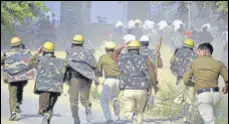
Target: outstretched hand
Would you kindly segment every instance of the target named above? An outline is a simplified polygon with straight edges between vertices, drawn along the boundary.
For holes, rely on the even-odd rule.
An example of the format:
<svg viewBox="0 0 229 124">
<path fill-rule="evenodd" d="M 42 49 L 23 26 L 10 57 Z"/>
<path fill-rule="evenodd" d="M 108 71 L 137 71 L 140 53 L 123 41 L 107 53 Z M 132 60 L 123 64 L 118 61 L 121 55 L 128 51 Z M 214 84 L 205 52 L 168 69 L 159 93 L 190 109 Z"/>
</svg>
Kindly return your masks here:
<svg viewBox="0 0 229 124">
<path fill-rule="evenodd" d="M 40 54 L 42 50 L 42 46 L 40 46 L 36 51 L 37 54 Z"/>
</svg>

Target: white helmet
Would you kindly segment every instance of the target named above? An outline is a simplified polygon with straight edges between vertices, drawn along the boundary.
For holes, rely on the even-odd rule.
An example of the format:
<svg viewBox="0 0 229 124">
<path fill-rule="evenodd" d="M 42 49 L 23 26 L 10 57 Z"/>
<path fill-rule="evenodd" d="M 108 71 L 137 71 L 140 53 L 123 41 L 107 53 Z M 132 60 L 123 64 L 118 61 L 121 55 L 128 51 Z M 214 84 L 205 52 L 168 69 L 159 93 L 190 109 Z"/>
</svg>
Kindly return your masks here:
<svg viewBox="0 0 229 124">
<path fill-rule="evenodd" d="M 211 29 L 211 27 L 210 23 L 207 23 L 203 25 L 202 24 L 201 31 L 203 31 L 203 28 L 206 27 L 207 27 L 207 31 L 210 31 Z"/>
<path fill-rule="evenodd" d="M 172 25 L 174 26 L 174 30 L 175 32 L 180 28 L 181 24 L 185 25 L 184 24 L 181 20 L 175 20 Z"/>
<path fill-rule="evenodd" d="M 128 23 L 128 28 L 130 29 L 135 27 L 135 22 L 132 20 L 131 19 Z"/>
<path fill-rule="evenodd" d="M 140 39 L 140 42 L 144 41 L 148 41 L 149 43 L 149 37 L 146 35 L 142 35 Z"/>
<path fill-rule="evenodd" d="M 128 34 L 123 37 L 124 43 L 128 43 L 129 41 L 136 40 L 136 37 L 135 36 L 131 34 Z"/>
<path fill-rule="evenodd" d="M 124 27 L 124 23 L 123 25 L 122 21 L 118 21 L 115 26 L 115 28 L 122 27 Z"/>
<path fill-rule="evenodd" d="M 152 29 L 154 27 L 155 23 L 153 21 L 146 19 L 148 20 L 145 20 L 143 27 L 145 29 Z"/>
<path fill-rule="evenodd" d="M 168 26 L 167 22 L 164 20 L 160 21 L 157 25 L 159 28 L 159 30 L 162 30 Z"/>
</svg>

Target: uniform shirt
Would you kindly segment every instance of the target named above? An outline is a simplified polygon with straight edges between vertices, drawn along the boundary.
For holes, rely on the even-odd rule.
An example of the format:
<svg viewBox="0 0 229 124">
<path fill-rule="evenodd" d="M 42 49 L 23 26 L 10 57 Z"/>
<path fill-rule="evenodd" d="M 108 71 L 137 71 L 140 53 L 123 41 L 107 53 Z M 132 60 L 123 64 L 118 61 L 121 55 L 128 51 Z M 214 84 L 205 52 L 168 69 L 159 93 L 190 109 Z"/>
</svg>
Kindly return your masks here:
<svg viewBox="0 0 229 124">
<path fill-rule="evenodd" d="M 214 59 L 210 56 L 204 56 L 197 58 L 197 59 L 190 63 L 188 70 L 184 77 L 184 84 L 187 85 L 188 85 L 192 76 L 194 76 L 195 84 L 195 90 L 197 91 L 204 88 L 211 88 L 218 87 L 218 79 L 220 74 L 224 79 L 225 82 L 228 83 L 228 71 L 226 67 L 221 62 Z"/>
<path fill-rule="evenodd" d="M 102 74 L 102 70 L 103 72 L 104 70 L 105 76 L 118 77 L 120 75 L 119 66 L 118 68 L 118 63 L 113 59 L 114 53 L 112 52 L 108 52 L 108 53 L 100 57 L 99 61 L 97 65 L 97 68 L 100 74 Z"/>
</svg>

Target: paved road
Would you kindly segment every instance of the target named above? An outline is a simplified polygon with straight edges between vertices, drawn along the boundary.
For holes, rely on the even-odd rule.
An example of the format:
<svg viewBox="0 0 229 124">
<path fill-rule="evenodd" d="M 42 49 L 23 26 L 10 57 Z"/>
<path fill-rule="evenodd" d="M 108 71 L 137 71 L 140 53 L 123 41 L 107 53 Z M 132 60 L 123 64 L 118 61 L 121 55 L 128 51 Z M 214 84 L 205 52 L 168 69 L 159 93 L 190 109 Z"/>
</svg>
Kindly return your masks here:
<svg viewBox="0 0 229 124">
<path fill-rule="evenodd" d="M 9 115 L 9 107 L 8 100 L 9 96 L 6 84 L 2 84 L 1 91 L 1 123 L 4 124 L 41 124 L 42 118 L 43 117 L 37 114 L 38 108 L 38 95 L 32 94 L 28 95 L 28 92 L 29 88 L 27 86 L 25 89 L 25 93 L 27 93 L 27 94 L 24 95 L 23 105 L 21 107 L 22 111 L 23 111 L 21 115 L 22 117 L 21 121 L 16 122 L 12 122 L 8 121 Z M 73 124 L 73 120 L 71 116 L 70 106 L 68 100 L 67 96 L 61 95 L 58 100 L 55 106 L 54 110 L 54 114 L 52 120 L 51 119 L 51 124 Z M 93 122 L 90 124 L 104 124 L 105 122 L 100 105 L 99 106 L 98 101 L 94 102 L 93 103 L 92 109 L 93 111 Z M 145 124 L 159 124 L 157 123 L 164 124 L 168 124 L 166 123 L 173 124 L 168 121 L 169 120 L 159 119 L 146 119 L 144 123 Z M 85 122 L 85 114 L 84 109 L 80 104 L 79 111 L 81 122 Z M 128 124 L 128 120 L 126 122 L 121 113 L 121 120 L 124 120 L 122 121 L 116 121 L 116 124 Z M 175 122 L 172 123 L 177 124 L 179 123 L 176 123 L 176 119 L 174 119 Z M 114 115 L 112 119 L 115 119 Z"/>
<path fill-rule="evenodd" d="M 22 115 L 22 119 L 18 122 L 9 122 L 8 120 L 9 114 L 8 93 L 2 91 L 1 94 L 1 119 L 5 121 L 1 123 L 6 124 L 16 124 L 20 123 L 25 124 L 41 124 L 42 118 L 43 117 L 37 114 L 38 106 L 38 98 L 37 96 L 32 98 L 24 98 L 24 102 L 21 108 L 23 112 L 21 115 Z M 73 124 L 73 120 L 71 116 L 70 106 L 69 104 L 57 102 L 54 109 L 54 113 L 53 117 L 51 121 L 51 124 Z M 103 119 L 104 120 L 101 110 L 97 110 L 96 106 L 93 106 L 94 111 L 93 112 L 93 120 L 92 124 L 102 124 L 104 123 Z M 81 105 L 79 110 L 80 116 L 82 123 L 85 119 L 85 114 L 84 109 Z M 125 121 L 120 121 L 116 123 L 119 124 L 125 124 Z M 65 96 L 61 96 L 60 99 L 63 99 L 64 97 Z"/>
</svg>

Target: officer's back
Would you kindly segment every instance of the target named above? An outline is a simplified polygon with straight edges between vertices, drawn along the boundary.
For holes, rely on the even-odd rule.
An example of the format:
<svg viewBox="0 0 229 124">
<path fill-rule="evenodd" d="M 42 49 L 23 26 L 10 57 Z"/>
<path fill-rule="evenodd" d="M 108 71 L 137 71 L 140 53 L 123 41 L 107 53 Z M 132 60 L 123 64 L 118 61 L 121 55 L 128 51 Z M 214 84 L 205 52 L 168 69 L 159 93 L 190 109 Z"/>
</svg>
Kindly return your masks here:
<svg viewBox="0 0 229 124">
<path fill-rule="evenodd" d="M 224 94 L 228 93 L 228 71 L 224 64 L 212 58 L 213 48 L 211 44 L 209 43 L 204 43 L 198 46 L 198 53 L 199 57 L 190 64 L 187 72 L 184 77 L 184 84 L 188 86 L 194 86 L 196 91 L 196 98 L 199 111 L 200 114 L 205 124 L 215 124 L 216 122 L 216 117 L 214 111 L 216 107 L 220 102 L 221 98 L 221 94 L 218 85 L 218 79 L 220 74 L 223 78 L 225 82 L 225 87 L 221 90 Z M 193 76 L 194 76 L 194 78 L 195 82 L 190 81 Z"/>
<path fill-rule="evenodd" d="M 126 89 L 147 89 L 148 87 L 148 81 L 147 81 L 149 78 L 146 71 L 147 69 L 146 61 L 146 57 L 143 56 L 137 53 L 137 51 L 130 51 L 125 54 L 122 54 L 120 58 L 120 71 L 122 76 L 121 77 L 126 84 Z M 141 82 L 143 83 L 140 83 Z"/>
<path fill-rule="evenodd" d="M 195 70 L 194 75 L 196 80 L 195 82 L 197 92 L 199 89 L 206 88 L 218 87 L 218 80 L 219 74 L 222 74 L 223 78 L 227 80 L 228 80 L 227 72 L 224 68 L 224 66 L 220 61 L 216 60 L 210 55 L 208 55 L 200 57 L 193 61 L 192 66 L 193 64 L 193 70 Z"/>
</svg>

